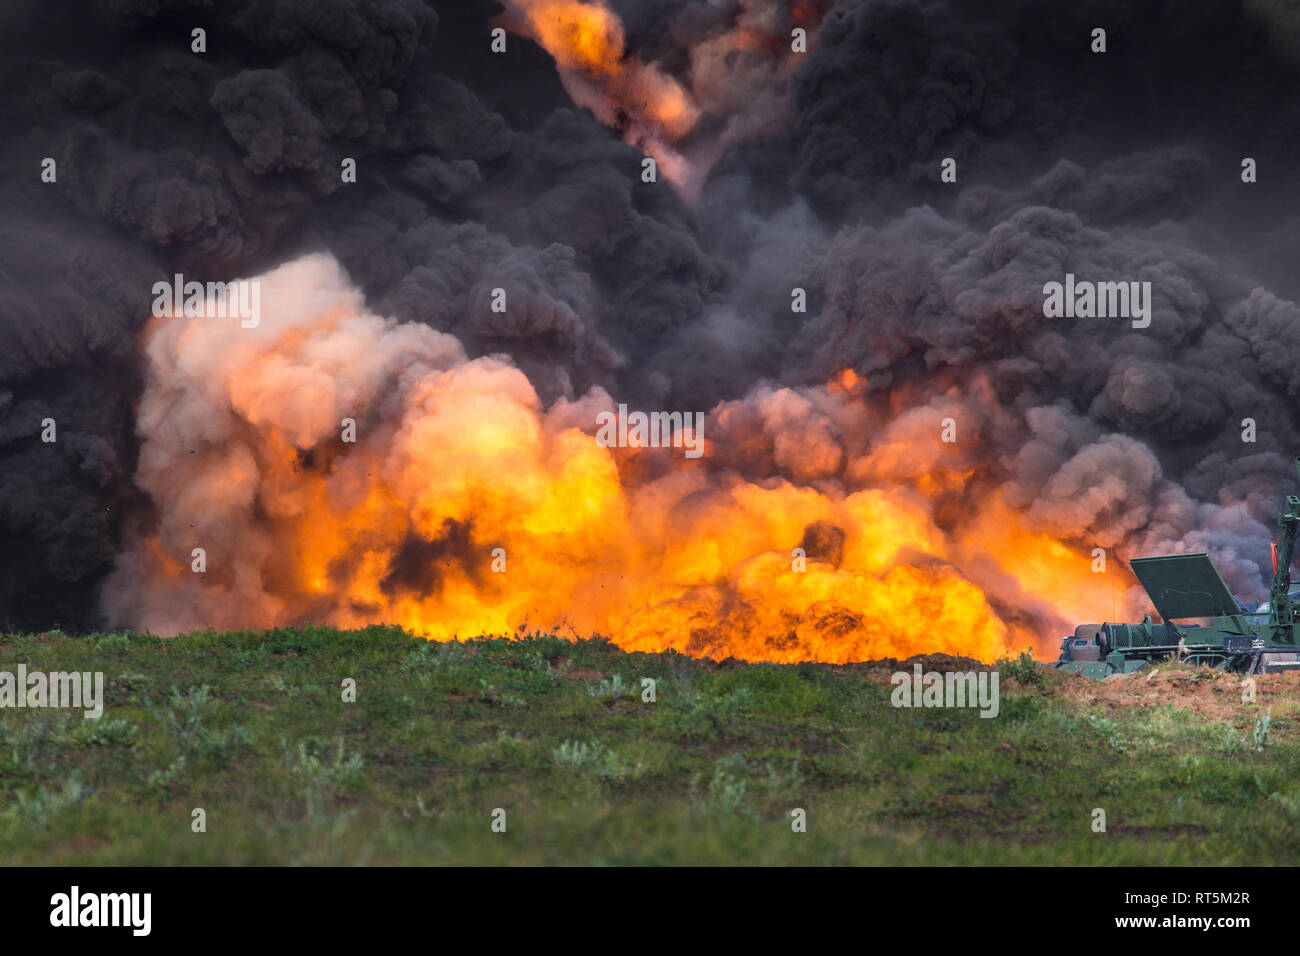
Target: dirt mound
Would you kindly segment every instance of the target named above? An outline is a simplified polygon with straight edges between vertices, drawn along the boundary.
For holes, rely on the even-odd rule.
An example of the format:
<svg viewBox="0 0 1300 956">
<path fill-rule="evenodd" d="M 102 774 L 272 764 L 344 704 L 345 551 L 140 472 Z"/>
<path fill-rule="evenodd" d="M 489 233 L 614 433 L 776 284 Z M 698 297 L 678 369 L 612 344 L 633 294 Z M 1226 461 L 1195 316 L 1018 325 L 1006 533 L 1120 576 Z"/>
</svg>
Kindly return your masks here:
<svg viewBox="0 0 1300 956">
<path fill-rule="evenodd" d="M 1167 705 L 1188 709 L 1210 720 L 1221 721 L 1239 719 L 1245 716 L 1243 693 L 1247 691 L 1246 676 L 1207 668 L 1180 666 L 1159 667 L 1127 675 L 1098 679 L 1063 672 L 1055 692 L 1061 696 L 1085 704 L 1116 710 L 1157 707 Z M 1288 698 L 1293 702 L 1300 697 L 1300 672 L 1253 676 L 1256 700 L 1268 707 L 1270 698 Z"/>
</svg>

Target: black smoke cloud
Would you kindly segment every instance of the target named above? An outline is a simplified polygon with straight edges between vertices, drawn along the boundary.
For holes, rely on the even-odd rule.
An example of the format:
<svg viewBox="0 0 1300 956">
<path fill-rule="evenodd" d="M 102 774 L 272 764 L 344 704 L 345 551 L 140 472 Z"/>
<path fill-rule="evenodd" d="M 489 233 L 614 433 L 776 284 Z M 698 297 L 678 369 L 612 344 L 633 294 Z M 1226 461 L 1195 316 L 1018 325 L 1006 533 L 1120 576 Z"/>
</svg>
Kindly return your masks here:
<svg viewBox="0 0 1300 956">
<path fill-rule="evenodd" d="M 1300 287 L 1287 257 L 1300 237 L 1300 175 L 1292 160 L 1299 111 L 1295 22 L 1262 4 L 1008 3 L 988 6 L 892 0 L 829 7 L 787 89 L 763 92 L 786 111 L 777 129 L 751 122 L 715 165 L 695 203 L 639 181 L 641 155 L 569 100 L 548 55 L 517 36 L 507 58 L 487 53 L 494 2 L 388 0 L 104 0 L 96 4 L 19 0 L 5 16 L 0 198 L 0 628 L 101 625 L 97 590 L 120 548 L 125 522 L 152 520 L 132 481 L 139 447 L 132 414 L 143 375 L 136 340 L 149 315 L 152 283 L 180 271 L 202 280 L 251 275 L 309 250 L 333 253 L 378 312 L 455 334 L 471 355 L 508 353 L 547 402 L 601 386 L 622 400 L 704 410 L 768 384 L 814 384 L 849 365 L 882 395 L 924 383 L 990 382 L 1001 412 L 976 429 L 980 451 L 1030 521 L 1070 538 L 1123 533 L 1134 545 L 1210 547 L 1236 588 L 1258 591 L 1271 516 L 1300 446 Z M 689 70 L 691 46 L 748 17 L 788 26 L 790 13 L 777 4 L 617 0 L 632 54 L 674 76 Z M 1064 273 L 1151 281 L 1156 303 L 1148 331 L 1100 320 L 1044 321 L 1040 288 Z M 735 466 L 814 481 L 844 466 L 832 426 L 816 425 L 817 465 L 788 452 Z M 484 306 L 494 286 L 510 288 L 508 319 Z M 938 162 L 958 158 L 958 185 L 938 182 Z M 1088 52 L 1092 27 L 1108 28 L 1108 53 Z M 1258 160 L 1259 183 L 1240 182 L 1241 157 Z M 790 312 L 792 287 L 808 289 L 808 313 Z M 1241 444 L 1242 418 L 1257 420 L 1259 443 Z M 343 158 L 357 160 L 358 183 L 339 183 Z M 57 160 L 57 183 L 39 181 L 42 158 Z M 207 29 L 207 53 L 189 51 L 193 28 Z M 57 421 L 57 443 L 38 440 L 44 418 Z"/>
</svg>

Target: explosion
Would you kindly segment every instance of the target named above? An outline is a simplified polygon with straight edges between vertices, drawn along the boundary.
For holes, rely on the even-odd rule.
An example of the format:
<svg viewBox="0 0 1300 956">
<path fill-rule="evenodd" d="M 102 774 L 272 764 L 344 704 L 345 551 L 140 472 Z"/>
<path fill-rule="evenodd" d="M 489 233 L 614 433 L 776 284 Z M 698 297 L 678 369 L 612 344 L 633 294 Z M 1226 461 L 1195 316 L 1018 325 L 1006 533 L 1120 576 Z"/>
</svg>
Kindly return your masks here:
<svg viewBox="0 0 1300 956">
<path fill-rule="evenodd" d="M 1114 12 L 1092 2 L 1062 10 L 1048 29 L 1034 5 L 748 0 L 338 0 L 241 0 L 202 54 L 184 45 L 200 2 L 91 4 L 74 26 L 49 30 L 38 3 L 10 18 L 12 130 L 0 153 L 22 176 L 0 178 L 10 235 L 0 256 L 0 532 L 0 625 L 9 630 L 185 629 L 394 622 L 434 638 L 541 630 L 606 635 L 626 647 L 778 661 L 848 661 L 940 651 L 991 659 L 1032 647 L 1042 656 L 1077 622 L 1137 618 L 1148 609 L 1125 564 L 1134 556 L 1204 550 L 1243 600 L 1263 601 L 1278 495 L 1292 486 L 1300 433 L 1300 281 L 1291 263 L 1300 182 L 1290 158 L 1296 61 L 1262 43 L 1258 19 L 1233 7 L 1142 10 L 1125 32 L 1161 38 L 1161 69 L 1140 58 L 1095 55 L 1082 39 Z M 1099 288 L 1141 290 L 1141 321 L 1045 309 L 1044 291 L 1072 275 Z M 258 275 L 260 321 L 152 302 L 156 282 L 210 291 Z M 599 422 L 621 412 L 701 423 L 690 448 L 639 437 L 611 448 Z M 658 160 L 659 180 L 643 180 L 644 153 Z M 1104 65 L 1108 82 L 1078 82 Z"/>
<path fill-rule="evenodd" d="M 709 169 L 729 146 L 785 119 L 785 88 L 796 61 L 791 48 L 790 26 L 797 24 L 809 29 L 819 21 L 821 10 L 813 4 L 790 9 L 768 0 L 748 0 L 740 5 L 737 20 L 703 38 L 685 52 L 690 65 L 684 80 L 627 52 L 623 23 L 602 3 L 577 0 L 508 0 L 509 11 L 500 20 L 510 29 L 535 41 L 553 57 L 567 91 L 576 103 L 591 110 L 601 122 L 620 131 L 628 143 L 653 156 L 669 181 L 689 197 L 696 196 Z M 714 128 L 706 138 L 691 143 L 684 153 L 681 146 L 706 116 Z"/>
<path fill-rule="evenodd" d="M 614 403 L 602 389 L 544 407 L 525 375 L 501 357 L 468 358 L 455 338 L 432 329 L 373 316 L 331 258 L 312 255 L 260 277 L 264 319 L 250 330 L 210 316 L 166 317 L 146 333 L 149 376 L 138 418 L 143 443 L 137 483 L 155 499 L 159 525 L 128 550 L 109 589 L 112 616 L 166 635 L 198 627 L 238 628 L 320 620 L 345 627 L 389 621 L 435 638 L 544 630 L 607 634 L 626 648 L 775 661 L 853 661 L 939 650 L 991 660 L 1027 646 L 1040 647 L 1101 587 L 1086 560 L 1050 536 L 1026 533 L 996 489 L 977 489 L 979 468 L 944 450 L 937 431 L 941 414 L 992 402 L 986 389 L 948 396 L 917 418 L 866 400 L 847 369 L 824 388 L 763 388 L 711 410 L 705 432 L 710 452 L 696 462 L 672 448 L 605 447 L 594 439 L 596 416 Z M 947 505 L 974 510 L 944 531 Z M 1065 582 L 1073 602 L 1059 603 L 1050 595 Z M 193 570 L 195 548 L 203 551 L 202 574 Z"/>
</svg>

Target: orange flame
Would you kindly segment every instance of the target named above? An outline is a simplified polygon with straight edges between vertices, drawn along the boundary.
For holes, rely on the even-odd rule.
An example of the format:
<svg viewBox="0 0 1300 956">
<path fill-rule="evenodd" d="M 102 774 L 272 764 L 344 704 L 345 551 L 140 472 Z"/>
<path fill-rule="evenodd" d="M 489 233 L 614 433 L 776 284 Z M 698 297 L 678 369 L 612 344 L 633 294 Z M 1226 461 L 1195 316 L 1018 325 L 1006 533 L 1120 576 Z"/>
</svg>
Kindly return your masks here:
<svg viewBox="0 0 1300 956">
<path fill-rule="evenodd" d="M 624 38 L 621 22 L 606 8 L 571 1 L 528 5 L 524 8 L 529 25 L 544 48 L 553 53 L 562 67 L 581 70 L 591 74 L 614 75 L 624 52 Z"/>
<path fill-rule="evenodd" d="M 511 0 L 512 11 L 501 20 L 512 29 L 529 37 L 549 52 L 556 61 L 567 89 L 578 103 L 592 110 L 603 123 L 623 129 L 634 146 L 655 146 L 668 154 L 667 145 L 689 132 L 699 115 L 681 83 L 652 66 L 625 54 L 625 38 L 621 22 L 615 14 L 599 4 L 567 0 Z"/>
<path fill-rule="evenodd" d="M 940 651 L 991 660 L 1030 646 L 1044 652 L 1067 625 L 1101 605 L 1110 586 L 1082 549 L 1025 528 L 981 465 L 938 441 L 939 420 L 962 402 L 990 401 L 977 385 L 917 407 L 865 391 L 866 382 L 846 368 L 824 388 L 764 389 L 713 409 L 705 421 L 706 454 L 692 461 L 678 447 L 609 448 L 596 441 L 596 414 L 614 405 L 601 390 L 544 409 L 523 373 L 498 358 L 467 359 L 454 338 L 370 315 L 329 259 L 311 256 L 262 277 L 262 325 L 247 331 L 211 318 L 176 318 L 153 325 L 147 335 L 150 375 L 138 418 L 144 439 L 137 481 L 154 499 L 159 523 L 122 558 L 110 589 L 110 614 L 120 622 L 166 634 L 197 627 L 263 627 L 308 621 L 350 626 L 389 621 L 438 639 L 539 629 L 609 636 L 625 648 L 776 661 L 851 661 Z M 203 573 L 192 568 L 195 548 L 205 549 Z"/>
<path fill-rule="evenodd" d="M 626 142 L 654 157 L 665 177 L 687 196 L 695 196 L 708 169 L 722 154 L 729 143 L 758 131 L 781 115 L 780 97 L 761 95 L 756 83 L 782 89 L 798 58 L 792 51 L 787 22 L 812 28 L 824 14 L 819 4 L 805 5 L 790 13 L 740 5 L 737 23 L 700 41 L 685 57 L 691 64 L 687 75 L 680 79 L 627 51 L 623 26 L 617 15 L 597 0 L 507 0 L 507 11 L 498 21 L 510 30 L 534 40 L 554 58 L 566 89 L 577 104 L 591 110 L 600 122 L 619 131 Z M 718 119 L 712 141 L 682 146 L 706 114 Z M 738 56 L 755 54 L 746 74 L 734 69 Z"/>
</svg>

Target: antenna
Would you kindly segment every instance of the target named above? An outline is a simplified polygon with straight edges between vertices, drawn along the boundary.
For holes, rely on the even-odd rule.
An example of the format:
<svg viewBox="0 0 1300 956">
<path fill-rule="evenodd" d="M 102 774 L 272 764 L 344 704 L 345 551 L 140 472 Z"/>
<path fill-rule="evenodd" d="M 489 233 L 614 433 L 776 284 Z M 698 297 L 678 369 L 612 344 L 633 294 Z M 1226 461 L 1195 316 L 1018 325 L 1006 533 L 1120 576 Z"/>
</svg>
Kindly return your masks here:
<svg viewBox="0 0 1300 956">
<path fill-rule="evenodd" d="M 1117 620 L 1117 613 L 1114 574 L 1114 565 L 1115 557 L 1113 551 L 1113 524 L 1111 518 L 1111 503 L 1107 501 L 1106 506 L 1108 529 L 1108 551 L 1110 559 L 1108 566 L 1112 596 L 1112 621 Z"/>
</svg>

